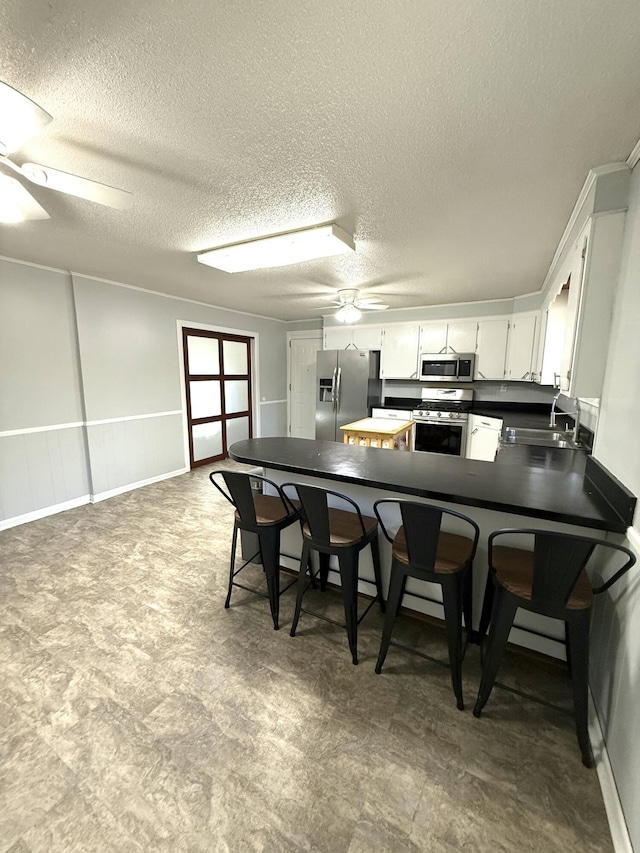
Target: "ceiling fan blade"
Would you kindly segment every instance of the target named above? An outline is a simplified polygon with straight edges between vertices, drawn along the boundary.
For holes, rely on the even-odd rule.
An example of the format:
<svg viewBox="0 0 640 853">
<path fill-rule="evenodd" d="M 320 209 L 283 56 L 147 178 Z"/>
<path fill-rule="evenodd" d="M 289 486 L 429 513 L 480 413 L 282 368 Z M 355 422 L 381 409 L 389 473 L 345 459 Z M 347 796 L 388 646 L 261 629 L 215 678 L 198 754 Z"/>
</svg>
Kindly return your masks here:
<svg viewBox="0 0 640 853">
<path fill-rule="evenodd" d="M 25 142 L 37 133 L 52 120 L 52 116 L 26 96 L 7 84 L 0 81 L 0 153 L 6 154 L 16 150 Z"/>
<path fill-rule="evenodd" d="M 385 310 L 389 308 L 389 305 L 381 303 L 371 301 L 366 299 L 356 300 L 354 304 L 355 304 L 357 308 L 367 310 Z"/>
<path fill-rule="evenodd" d="M 13 224 L 22 222 L 26 220 L 38 220 L 50 218 L 48 214 L 22 185 L 14 178 L 4 175 L 0 175 L 0 224 Z"/>
<path fill-rule="evenodd" d="M 25 178 L 33 183 L 55 190 L 113 208 L 124 210 L 133 208 L 134 198 L 131 193 L 107 185 L 41 165 L 30 163 L 26 163 L 21 166 L 21 171 Z"/>
</svg>

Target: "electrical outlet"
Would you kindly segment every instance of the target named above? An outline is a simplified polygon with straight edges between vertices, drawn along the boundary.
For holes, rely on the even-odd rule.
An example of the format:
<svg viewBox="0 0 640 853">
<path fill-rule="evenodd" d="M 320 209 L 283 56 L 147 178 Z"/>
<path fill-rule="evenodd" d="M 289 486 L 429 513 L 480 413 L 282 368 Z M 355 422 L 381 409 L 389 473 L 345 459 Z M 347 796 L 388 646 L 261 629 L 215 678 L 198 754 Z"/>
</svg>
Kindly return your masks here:
<svg viewBox="0 0 640 853">
<path fill-rule="evenodd" d="M 502 392 L 506 392 L 508 390 L 508 386 L 507 383 L 502 383 L 500 387 L 500 391 Z"/>
</svg>

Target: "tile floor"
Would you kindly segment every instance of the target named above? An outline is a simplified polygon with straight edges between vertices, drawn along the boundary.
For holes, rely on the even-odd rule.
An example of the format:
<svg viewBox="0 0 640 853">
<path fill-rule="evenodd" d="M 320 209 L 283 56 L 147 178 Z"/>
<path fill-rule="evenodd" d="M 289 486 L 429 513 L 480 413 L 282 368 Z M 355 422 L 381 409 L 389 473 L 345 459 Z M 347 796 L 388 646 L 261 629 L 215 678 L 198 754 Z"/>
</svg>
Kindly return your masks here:
<svg viewBox="0 0 640 853">
<path fill-rule="evenodd" d="M 109 851 L 317 851 L 358 853 L 420 851 L 608 851 L 612 848 L 596 773 L 582 767 L 570 716 L 497 688 L 480 721 L 470 714 L 480 672 L 478 648 L 470 647 L 464 667 L 467 711 L 456 711 L 447 668 L 392 648 L 381 676 L 373 674 L 382 622 L 376 608 L 361 625 L 359 667 L 352 666 L 343 630 L 303 614 L 296 639 L 288 636 L 295 590 L 282 596 L 280 632 L 273 632 L 266 599 L 235 590 L 231 610 L 223 610 L 232 516 L 202 470 L 0 533 L 0 850 L 15 853 L 105 853 Z M 564 668 L 511 653 L 501 680 L 570 707 L 570 684 Z M 398 624 L 397 638 L 438 657 L 446 656 L 442 629 L 406 616 Z M 318 605 L 340 612 L 338 595 L 311 591 Z M 252 567 L 257 584 L 263 574 Z"/>
</svg>

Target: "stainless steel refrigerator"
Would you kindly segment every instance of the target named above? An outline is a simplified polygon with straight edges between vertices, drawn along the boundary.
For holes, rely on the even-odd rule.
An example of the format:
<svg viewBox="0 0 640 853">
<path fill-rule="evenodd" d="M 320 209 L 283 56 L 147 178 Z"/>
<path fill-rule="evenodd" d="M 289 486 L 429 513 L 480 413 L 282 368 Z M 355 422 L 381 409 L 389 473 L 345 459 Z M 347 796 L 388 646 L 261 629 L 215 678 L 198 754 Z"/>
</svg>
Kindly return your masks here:
<svg viewBox="0 0 640 853">
<path fill-rule="evenodd" d="M 325 350 L 317 353 L 316 379 L 316 439 L 343 441 L 341 426 L 368 416 L 372 406 L 380 405 L 382 381 L 379 377 L 379 351 L 351 350 Z"/>
</svg>

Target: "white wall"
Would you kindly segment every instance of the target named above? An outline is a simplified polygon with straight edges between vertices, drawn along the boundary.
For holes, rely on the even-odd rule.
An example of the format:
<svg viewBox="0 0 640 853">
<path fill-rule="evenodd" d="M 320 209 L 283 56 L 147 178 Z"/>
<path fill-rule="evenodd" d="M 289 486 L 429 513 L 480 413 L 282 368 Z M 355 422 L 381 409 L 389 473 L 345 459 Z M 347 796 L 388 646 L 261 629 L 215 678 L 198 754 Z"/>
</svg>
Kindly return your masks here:
<svg viewBox="0 0 640 853">
<path fill-rule="evenodd" d="M 640 627 L 640 509 L 636 509 L 633 528 L 617 540 L 635 550 L 639 561 L 625 580 L 596 600 L 591 647 L 591 687 L 634 850 L 640 850 Z M 594 452 L 595 457 L 635 494 L 640 496 L 640 442 L 638 436 L 640 415 L 640 167 L 636 167 L 632 175 L 619 281 L 616 292 L 607 366 Z"/>
<path fill-rule="evenodd" d="M 164 296 L 61 271 L 0 259 L 0 529 L 168 476 L 185 469 L 184 401 L 181 386 L 182 366 L 177 323 L 246 332 L 258 342 L 258 362 L 254 366 L 258 379 L 254 435 L 286 435 L 286 416 L 286 323 Z"/>
</svg>

